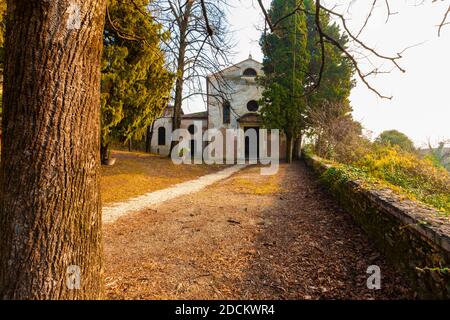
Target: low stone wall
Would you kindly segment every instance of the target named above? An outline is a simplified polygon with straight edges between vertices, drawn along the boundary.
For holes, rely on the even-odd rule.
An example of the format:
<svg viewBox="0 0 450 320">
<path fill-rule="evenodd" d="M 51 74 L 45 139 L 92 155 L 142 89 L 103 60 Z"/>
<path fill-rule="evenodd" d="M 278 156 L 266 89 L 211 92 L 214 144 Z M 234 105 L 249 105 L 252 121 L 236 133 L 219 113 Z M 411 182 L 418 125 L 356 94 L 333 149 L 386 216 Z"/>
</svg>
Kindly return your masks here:
<svg viewBox="0 0 450 320">
<path fill-rule="evenodd" d="M 450 299 L 450 221 L 436 211 L 418 203 L 401 197 L 389 189 L 378 190 L 372 190 L 360 181 L 329 181 L 322 179 L 343 208 L 353 215 L 355 220 L 375 243 L 378 248 L 393 265 L 409 279 L 419 298 L 426 299 Z M 304 155 L 305 162 L 317 175 L 322 177 L 324 173 L 333 167 L 323 162 L 319 157 Z"/>
</svg>

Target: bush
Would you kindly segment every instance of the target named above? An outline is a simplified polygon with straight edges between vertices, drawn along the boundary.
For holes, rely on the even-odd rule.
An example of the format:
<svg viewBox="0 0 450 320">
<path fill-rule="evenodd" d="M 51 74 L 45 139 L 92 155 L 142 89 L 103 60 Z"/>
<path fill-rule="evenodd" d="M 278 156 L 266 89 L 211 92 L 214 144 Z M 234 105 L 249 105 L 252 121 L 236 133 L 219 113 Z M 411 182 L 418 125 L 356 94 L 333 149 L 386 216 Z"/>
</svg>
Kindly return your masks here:
<svg viewBox="0 0 450 320">
<path fill-rule="evenodd" d="M 396 130 L 388 130 L 383 132 L 377 137 L 376 142 L 385 146 L 393 146 L 398 147 L 403 150 L 409 152 L 413 152 L 415 149 L 414 144 L 409 137 L 402 133 Z"/>
<path fill-rule="evenodd" d="M 443 168 L 436 166 L 432 161 L 425 159 L 420 159 L 414 154 L 406 152 L 394 147 L 388 147 L 376 146 L 372 151 L 359 160 L 353 163 L 353 165 L 372 177 L 386 182 L 394 186 L 396 186 L 416 199 L 428 204 L 440 210 L 450 214 L 450 173 Z"/>
</svg>

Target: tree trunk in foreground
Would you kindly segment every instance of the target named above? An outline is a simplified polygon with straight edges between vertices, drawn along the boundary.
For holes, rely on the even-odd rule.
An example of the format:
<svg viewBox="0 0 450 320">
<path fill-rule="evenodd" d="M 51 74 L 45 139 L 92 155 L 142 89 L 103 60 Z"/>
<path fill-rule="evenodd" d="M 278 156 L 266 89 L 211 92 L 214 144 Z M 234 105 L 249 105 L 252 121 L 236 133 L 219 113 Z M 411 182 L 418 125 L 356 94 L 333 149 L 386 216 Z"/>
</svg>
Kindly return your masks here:
<svg viewBox="0 0 450 320">
<path fill-rule="evenodd" d="M 9 0 L 7 29 L 3 119 L 2 123 L 4 139 L 1 155 L 0 214 L 0 299 L 99 299 L 101 292 L 102 255 L 101 234 L 101 208 L 99 192 L 99 162 L 100 62 L 105 5 L 105 0 L 33 0 Z"/>
</svg>

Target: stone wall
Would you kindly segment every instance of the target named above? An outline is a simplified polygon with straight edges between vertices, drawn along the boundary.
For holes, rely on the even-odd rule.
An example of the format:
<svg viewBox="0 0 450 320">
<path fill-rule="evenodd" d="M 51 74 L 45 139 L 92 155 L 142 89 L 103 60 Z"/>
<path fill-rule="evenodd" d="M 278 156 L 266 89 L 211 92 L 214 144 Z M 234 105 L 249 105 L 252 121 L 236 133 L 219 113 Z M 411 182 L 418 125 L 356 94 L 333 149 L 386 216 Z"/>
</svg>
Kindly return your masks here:
<svg viewBox="0 0 450 320">
<path fill-rule="evenodd" d="M 332 181 L 323 178 L 325 172 L 332 169 L 332 165 L 324 163 L 322 159 L 312 156 L 304 155 L 305 162 L 321 179 L 343 208 L 350 212 L 354 219 L 368 235 L 379 249 L 392 264 L 410 280 L 411 285 L 416 291 L 419 298 L 428 299 L 450 299 L 450 223 L 448 218 L 442 216 L 442 214 L 430 208 L 400 196 L 389 189 L 373 190 L 361 181 L 352 181 L 344 180 Z"/>
</svg>

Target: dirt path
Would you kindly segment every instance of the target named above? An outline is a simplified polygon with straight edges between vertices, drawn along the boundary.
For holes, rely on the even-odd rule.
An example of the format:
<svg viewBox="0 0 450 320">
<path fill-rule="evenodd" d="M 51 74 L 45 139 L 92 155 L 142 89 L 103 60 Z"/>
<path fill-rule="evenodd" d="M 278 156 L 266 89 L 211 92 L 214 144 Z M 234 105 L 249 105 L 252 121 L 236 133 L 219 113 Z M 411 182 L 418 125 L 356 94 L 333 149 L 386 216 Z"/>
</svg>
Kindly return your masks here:
<svg viewBox="0 0 450 320">
<path fill-rule="evenodd" d="M 170 158 L 146 153 L 136 152 L 129 152 L 114 150 L 111 153 L 111 157 L 116 159 L 116 163 L 112 166 L 102 166 L 100 184 L 102 203 L 106 206 L 125 201 L 152 192 L 165 189 L 177 184 L 196 179 L 202 176 L 220 171 L 228 166 L 222 165 L 186 165 L 188 166 L 175 165 Z"/>
<path fill-rule="evenodd" d="M 210 186 L 202 191 L 165 202 L 155 210 L 149 210 L 129 215 L 105 227 L 106 285 L 109 298 L 116 299 L 342 299 L 379 299 L 408 298 L 414 296 L 399 275 L 387 264 L 346 212 L 342 211 L 318 184 L 301 162 L 290 166 L 282 165 L 277 176 L 260 176 L 259 168 L 249 167 L 228 179 Z M 380 266 L 382 274 L 382 289 L 377 291 L 366 289 L 367 267 L 374 264 Z"/>
<path fill-rule="evenodd" d="M 227 168 L 215 173 L 208 174 L 193 180 L 178 184 L 168 188 L 152 192 L 133 198 L 123 202 L 115 203 L 109 206 L 103 207 L 103 223 L 111 223 L 122 217 L 131 213 L 147 209 L 151 209 L 166 201 L 174 199 L 181 196 L 197 192 L 219 181 L 227 178 L 245 167 L 245 165 L 235 165 L 235 166 Z"/>
</svg>

